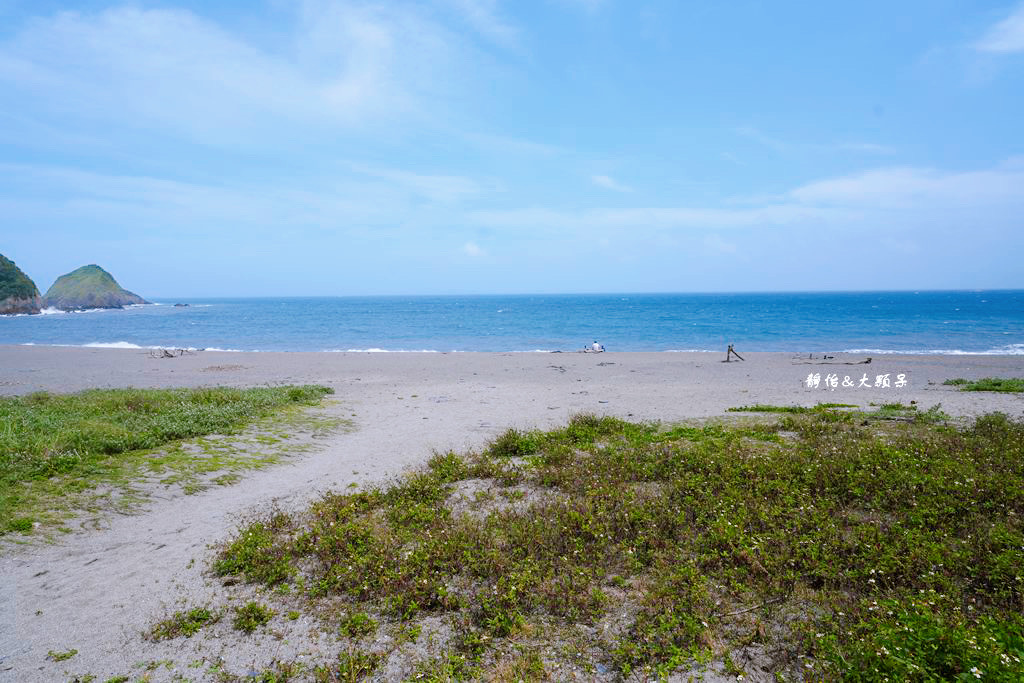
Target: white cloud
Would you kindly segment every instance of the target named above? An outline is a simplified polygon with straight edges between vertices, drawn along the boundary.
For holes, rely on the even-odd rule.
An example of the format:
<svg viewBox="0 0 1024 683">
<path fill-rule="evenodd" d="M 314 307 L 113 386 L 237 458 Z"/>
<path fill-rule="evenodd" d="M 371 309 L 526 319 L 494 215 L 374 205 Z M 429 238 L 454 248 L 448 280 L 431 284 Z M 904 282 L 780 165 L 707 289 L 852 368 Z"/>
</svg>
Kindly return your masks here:
<svg viewBox="0 0 1024 683">
<path fill-rule="evenodd" d="M 486 251 L 473 242 L 466 242 L 462 248 L 462 252 L 471 257 L 476 258 L 486 256 Z"/>
<path fill-rule="evenodd" d="M 1024 165 L 1017 159 L 1012 159 L 992 169 L 954 172 L 912 167 L 897 167 L 876 169 L 857 174 L 813 182 L 793 190 L 789 195 L 803 204 L 812 205 L 927 209 L 939 207 L 963 207 L 1024 205 Z"/>
<path fill-rule="evenodd" d="M 1024 211 L 1024 158 L 1014 158 L 989 169 L 956 172 L 912 167 L 878 168 L 858 174 L 824 179 L 805 184 L 781 195 L 748 199 L 745 206 L 724 208 L 699 206 L 568 209 L 528 208 L 471 212 L 469 217 L 473 224 L 499 229 L 544 231 L 557 230 L 580 235 L 626 232 L 633 236 L 691 230 L 766 229 L 777 227 L 844 225 L 889 226 L 898 232 L 908 225 L 947 221 L 955 211 L 968 210 L 980 220 L 985 215 L 986 227 L 995 230 L 1021 226 L 1019 217 Z M 706 245 L 722 248 L 729 243 L 715 241 Z"/>
<path fill-rule="evenodd" d="M 982 38 L 974 44 L 975 49 L 985 52 L 1002 53 L 1011 53 L 1024 51 L 1024 4 L 1021 4 L 1007 17 L 990 28 Z"/>
<path fill-rule="evenodd" d="M 283 50 L 270 51 L 188 11 L 121 7 L 94 13 L 67 12 L 28 22 L 0 47 L 0 88 L 21 108 L 35 111 L 37 119 L 59 122 L 62 128 L 117 127 L 120 137 L 127 130 L 153 131 L 208 144 L 293 144 L 328 129 L 387 124 L 399 118 L 423 118 L 458 79 L 460 41 L 412 6 L 357 5 L 333 0 L 308 0 L 299 7 L 294 33 L 281 43 Z"/>
<path fill-rule="evenodd" d="M 630 192 L 634 191 L 630 187 L 620 183 L 607 175 L 592 175 L 591 180 L 595 185 L 618 192 Z"/>
</svg>

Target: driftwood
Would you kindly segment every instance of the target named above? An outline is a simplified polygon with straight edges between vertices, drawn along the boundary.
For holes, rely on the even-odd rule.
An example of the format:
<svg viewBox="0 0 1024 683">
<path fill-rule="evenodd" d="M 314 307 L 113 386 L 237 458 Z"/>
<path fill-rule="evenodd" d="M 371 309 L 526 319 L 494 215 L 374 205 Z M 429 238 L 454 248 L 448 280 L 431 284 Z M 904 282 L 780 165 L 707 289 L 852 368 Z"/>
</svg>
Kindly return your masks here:
<svg viewBox="0 0 1024 683">
<path fill-rule="evenodd" d="M 794 361 L 793 364 L 840 365 L 851 365 L 870 364 L 873 358 L 869 357 L 864 360 L 858 361 L 845 361 L 847 362 L 826 360 L 820 361 L 807 360 L 803 361 Z M 823 356 L 827 359 L 834 358 L 833 356 Z"/>
<path fill-rule="evenodd" d="M 745 360 L 735 351 L 732 344 L 728 344 L 727 357 L 723 362 L 731 362 L 731 358 L 734 354 L 741 362 Z"/>
</svg>

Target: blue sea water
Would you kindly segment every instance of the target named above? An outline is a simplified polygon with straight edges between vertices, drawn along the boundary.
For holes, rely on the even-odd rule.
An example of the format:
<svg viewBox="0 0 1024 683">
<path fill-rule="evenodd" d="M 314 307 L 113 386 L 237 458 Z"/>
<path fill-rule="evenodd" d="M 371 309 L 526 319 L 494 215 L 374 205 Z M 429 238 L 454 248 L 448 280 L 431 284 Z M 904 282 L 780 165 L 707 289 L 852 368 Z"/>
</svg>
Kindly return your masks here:
<svg viewBox="0 0 1024 683">
<path fill-rule="evenodd" d="M 598 340 L 610 351 L 724 351 L 730 343 L 739 351 L 1024 354 L 1024 290 L 990 291 L 855 292 L 851 293 L 618 294 L 187 299 L 188 307 L 177 307 L 172 300 L 120 310 L 0 317 L 0 344 L 189 348 L 249 351 L 573 351 Z"/>
</svg>

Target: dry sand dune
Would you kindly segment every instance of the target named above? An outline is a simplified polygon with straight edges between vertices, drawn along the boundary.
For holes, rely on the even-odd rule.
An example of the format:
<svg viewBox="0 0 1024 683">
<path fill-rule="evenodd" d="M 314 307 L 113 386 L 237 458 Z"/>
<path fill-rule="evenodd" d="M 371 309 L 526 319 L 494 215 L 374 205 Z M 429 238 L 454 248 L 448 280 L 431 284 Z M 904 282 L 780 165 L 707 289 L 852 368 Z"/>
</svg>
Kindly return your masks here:
<svg viewBox="0 0 1024 683">
<path fill-rule="evenodd" d="M 587 412 L 640 420 L 675 421 L 721 415 L 728 407 L 757 403 L 783 404 L 916 402 L 924 410 L 938 403 L 951 415 L 971 416 L 997 410 L 1019 417 L 1024 413 L 1024 398 L 1016 395 L 959 392 L 941 382 L 953 377 L 1024 376 L 1024 356 L 883 356 L 864 366 L 864 357 L 840 356 L 828 361 L 785 353 L 744 353 L 745 362 L 721 363 L 724 354 L 688 353 L 437 354 L 203 353 L 160 359 L 136 350 L 30 347 L 0 347 L 0 394 L 22 394 L 39 390 L 70 392 L 94 387 L 243 386 L 289 383 L 321 383 L 336 390 L 330 412 L 354 420 L 356 429 L 327 437 L 315 452 L 245 476 L 239 483 L 189 496 L 156 492 L 144 514 L 109 517 L 106 528 L 70 534 L 54 545 L 3 545 L 0 569 L 0 681 L 59 681 L 90 673 L 100 682 L 115 674 L 143 675 L 147 662 L 174 661 L 150 671 L 153 680 L 171 680 L 176 673 L 195 681 L 209 674 L 186 665 L 199 656 L 198 642 L 148 643 L 139 635 L 177 605 L 208 600 L 220 586 L 204 575 L 210 545 L 222 541 L 246 515 L 271 503 L 293 509 L 328 489 L 342 489 L 352 482 L 379 481 L 423 461 L 435 450 L 477 448 L 510 426 L 547 428 L 562 424 L 574 413 Z M 240 670 L 301 653 L 302 645 L 289 637 L 271 646 L 222 643 L 222 652 L 203 651 L 204 656 L 222 655 Z M 851 377 L 855 387 L 826 388 L 828 373 Z M 79 652 L 67 661 L 50 661 L 48 650 Z M 876 376 L 889 374 L 890 387 L 873 387 Z M 817 372 L 823 382 L 809 389 L 806 378 Z M 865 374 L 872 387 L 857 388 Z M 893 386 L 902 373 L 908 385 Z"/>
</svg>

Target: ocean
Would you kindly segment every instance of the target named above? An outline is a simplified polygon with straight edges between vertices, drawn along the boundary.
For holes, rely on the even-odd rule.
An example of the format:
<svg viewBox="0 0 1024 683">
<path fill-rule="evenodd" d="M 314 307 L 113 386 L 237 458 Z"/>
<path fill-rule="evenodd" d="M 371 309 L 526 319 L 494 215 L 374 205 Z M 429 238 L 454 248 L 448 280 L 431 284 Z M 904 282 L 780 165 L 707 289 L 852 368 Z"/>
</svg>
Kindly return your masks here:
<svg viewBox="0 0 1024 683">
<path fill-rule="evenodd" d="M 76 313 L 47 312 L 41 315 L 0 316 L 0 344 L 17 344 L 141 348 L 181 348 L 236 351 L 345 351 L 522 352 L 575 351 L 598 340 L 609 351 L 725 351 L 730 343 L 739 353 L 754 351 L 961 354 L 1024 354 L 1024 290 L 968 291 L 685 294 L 620 294 L 228 298 L 157 300 L 154 305 Z"/>
</svg>

